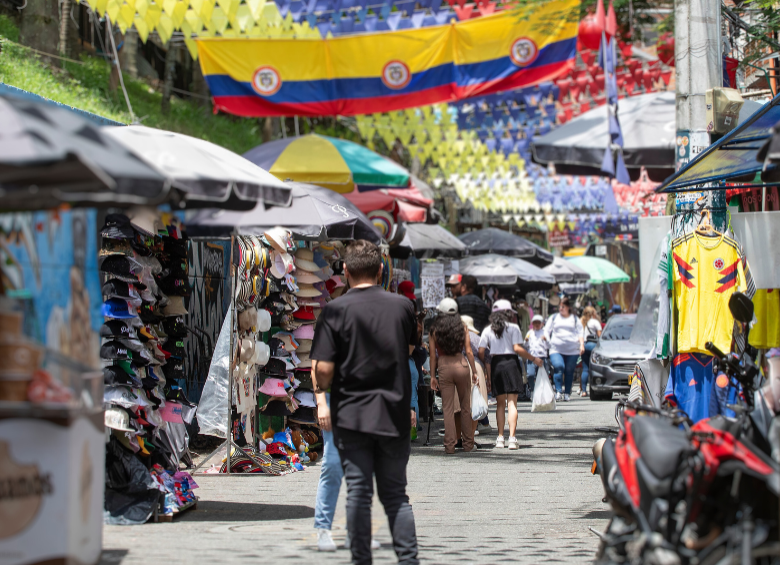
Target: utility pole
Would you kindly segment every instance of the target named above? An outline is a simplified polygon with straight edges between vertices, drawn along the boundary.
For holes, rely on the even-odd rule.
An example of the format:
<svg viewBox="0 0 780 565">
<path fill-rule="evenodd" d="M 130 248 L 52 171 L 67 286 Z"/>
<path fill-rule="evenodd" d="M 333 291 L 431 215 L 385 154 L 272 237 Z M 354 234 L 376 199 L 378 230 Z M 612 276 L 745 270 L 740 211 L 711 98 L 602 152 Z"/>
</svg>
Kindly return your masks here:
<svg viewBox="0 0 780 565">
<path fill-rule="evenodd" d="M 707 127 L 705 96 L 706 90 L 722 85 L 721 23 L 720 10 L 721 0 L 675 0 L 675 60 L 676 82 L 676 166 L 678 170 L 706 148 L 710 143 Z M 693 198 L 698 198 L 699 193 L 688 193 Z"/>
</svg>

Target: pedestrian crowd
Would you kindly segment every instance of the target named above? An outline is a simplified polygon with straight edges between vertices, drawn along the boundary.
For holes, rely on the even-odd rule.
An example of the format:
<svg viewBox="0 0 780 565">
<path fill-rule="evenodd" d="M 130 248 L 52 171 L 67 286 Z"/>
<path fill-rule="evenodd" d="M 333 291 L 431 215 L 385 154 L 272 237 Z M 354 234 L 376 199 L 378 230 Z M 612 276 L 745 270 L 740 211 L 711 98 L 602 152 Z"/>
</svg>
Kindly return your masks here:
<svg viewBox="0 0 780 565">
<path fill-rule="evenodd" d="M 447 281 L 452 297 L 441 301 L 430 324 L 427 349 L 423 343 L 426 315 L 410 281 L 398 284 L 398 294 L 385 292 L 378 284 L 383 269 L 380 250 L 373 244 L 359 239 L 348 247 L 343 261 L 348 290 L 324 307 L 317 322 L 311 354 L 318 420 L 323 434 L 324 451 L 315 506 L 315 523 L 320 551 L 336 551 L 331 529 L 342 480 L 347 484 L 347 542 L 354 564 L 371 564 L 371 551 L 379 546 L 371 531 L 371 503 L 375 487 L 388 519 L 399 564 L 419 564 L 414 516 L 406 491 L 406 467 L 422 418 L 430 422 L 433 393 L 440 396 L 444 424 L 443 441 L 445 454 L 478 452 L 477 435 L 491 428 L 486 416 L 488 403 L 496 404 L 497 448 L 517 449 L 518 396 L 534 389 L 539 375 L 552 375 L 557 400 L 570 401 L 575 369 L 580 358 L 584 361 L 580 395 L 587 396 L 588 360 L 602 329 L 595 309 L 587 307 L 579 319 L 568 297 L 559 297 L 557 311 L 546 319 L 523 305 L 520 312 L 530 326 L 524 336 L 518 321 L 518 312 L 508 299 L 496 299 L 490 307 L 479 295 L 475 277 L 454 275 Z"/>
</svg>

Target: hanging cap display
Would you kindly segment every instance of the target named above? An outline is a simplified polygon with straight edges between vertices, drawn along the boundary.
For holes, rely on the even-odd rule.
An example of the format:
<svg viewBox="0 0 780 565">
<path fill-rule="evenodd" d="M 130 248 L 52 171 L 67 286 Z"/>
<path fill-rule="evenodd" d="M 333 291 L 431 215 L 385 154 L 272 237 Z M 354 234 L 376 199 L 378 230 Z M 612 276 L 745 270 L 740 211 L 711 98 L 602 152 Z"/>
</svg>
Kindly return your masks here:
<svg viewBox="0 0 780 565">
<path fill-rule="evenodd" d="M 137 314 L 133 307 L 125 300 L 118 298 L 109 298 L 102 306 L 102 314 L 104 317 L 120 319 L 128 319 L 137 317 Z"/>
<path fill-rule="evenodd" d="M 313 273 L 320 270 L 320 267 L 314 261 L 314 257 L 313 252 L 309 249 L 303 248 L 296 251 L 295 256 L 295 262 L 297 267 L 306 271 Z"/>
<path fill-rule="evenodd" d="M 168 305 L 163 308 L 162 313 L 166 316 L 176 316 L 185 315 L 189 313 L 184 305 L 184 298 L 180 296 L 170 296 Z"/>
<path fill-rule="evenodd" d="M 137 336 L 136 330 L 126 322 L 119 319 L 113 319 L 105 322 L 100 329 L 100 337 L 106 338 L 111 337 L 119 337 L 131 339 L 135 339 Z"/>
<path fill-rule="evenodd" d="M 105 238 L 116 239 L 130 239 L 134 237 L 135 233 L 130 222 L 130 220 L 125 214 L 108 214 L 106 217 L 105 223 L 101 230 L 101 236 Z"/>
<path fill-rule="evenodd" d="M 111 406 L 104 411 L 104 423 L 106 427 L 120 431 L 131 432 L 136 432 L 138 431 L 130 426 L 130 417 L 127 411 L 123 408 L 116 406 Z"/>
</svg>

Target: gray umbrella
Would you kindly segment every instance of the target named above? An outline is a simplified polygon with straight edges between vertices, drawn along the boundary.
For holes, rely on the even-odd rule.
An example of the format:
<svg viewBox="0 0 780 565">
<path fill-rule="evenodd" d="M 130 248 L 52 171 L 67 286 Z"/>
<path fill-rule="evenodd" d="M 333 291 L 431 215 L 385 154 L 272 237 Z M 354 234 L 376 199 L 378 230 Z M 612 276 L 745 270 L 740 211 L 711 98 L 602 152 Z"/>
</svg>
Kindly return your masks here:
<svg viewBox="0 0 780 565">
<path fill-rule="evenodd" d="M 475 276 L 480 285 L 517 286 L 527 290 L 542 290 L 551 288 L 556 282 L 554 276 L 526 261 L 517 258 L 494 254 L 486 254 L 467 257 L 460 260 L 459 268 L 461 274 Z"/>
<path fill-rule="evenodd" d="M 331 239 L 365 239 L 378 244 L 381 240 L 381 234 L 367 217 L 343 196 L 333 191 L 322 187 L 289 181 L 288 185 L 292 187 L 292 204 L 288 207 L 275 207 L 267 208 L 260 203 L 252 210 L 243 212 L 209 209 L 201 210 L 187 221 L 188 235 L 226 235 L 234 232 L 246 235 L 261 234 L 268 229 L 280 225 L 285 227 L 302 238 L 322 240 Z"/>
<path fill-rule="evenodd" d="M 459 239 L 440 225 L 436 225 L 417 223 L 406 223 L 407 234 L 400 246 L 409 246 L 417 257 L 430 257 L 441 256 L 458 257 L 462 255 L 466 247 Z"/>
<path fill-rule="evenodd" d="M 122 204 L 146 204 L 165 200 L 170 185 L 163 175 L 140 160 L 123 146 L 104 134 L 104 130 L 74 112 L 45 103 L 0 96 L 0 188 L 2 192 L 2 208 L 7 209 L 33 209 L 48 208 L 63 203 L 99 202 Z"/>
<path fill-rule="evenodd" d="M 556 256 L 551 264 L 542 269 L 555 277 L 556 282 L 561 283 L 575 283 L 584 282 L 590 280 L 590 276 L 588 272 L 569 261 Z"/>
<path fill-rule="evenodd" d="M 621 99 L 618 105 L 618 116 L 624 140 L 624 160 L 632 178 L 638 178 L 641 167 L 645 167 L 651 179 L 659 182 L 674 173 L 676 140 L 675 117 L 675 94 L 671 92 L 658 92 Z M 602 105 L 575 118 L 566 124 L 532 141 L 531 146 L 534 161 L 541 164 L 553 163 L 559 174 L 599 175 L 605 149 L 611 141 L 606 106 Z M 747 100 L 740 113 L 740 122 L 751 114 L 761 105 Z"/>
<path fill-rule="evenodd" d="M 465 244 L 469 254 L 474 255 L 485 253 L 494 253 L 523 259 L 541 268 L 553 262 L 553 256 L 550 252 L 519 236 L 496 228 L 486 228 L 481 230 L 464 233 L 457 237 Z"/>
</svg>

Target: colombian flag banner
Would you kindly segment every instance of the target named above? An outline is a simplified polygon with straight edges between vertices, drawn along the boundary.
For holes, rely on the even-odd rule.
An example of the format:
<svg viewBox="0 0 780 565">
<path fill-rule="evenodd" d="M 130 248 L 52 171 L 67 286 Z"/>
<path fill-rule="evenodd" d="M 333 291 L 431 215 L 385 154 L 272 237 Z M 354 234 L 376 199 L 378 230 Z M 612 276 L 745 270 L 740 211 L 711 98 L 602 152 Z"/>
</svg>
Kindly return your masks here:
<svg viewBox="0 0 780 565">
<path fill-rule="evenodd" d="M 240 116 L 290 116 L 355 115 L 384 112 L 455 100 L 533 85 L 565 74 L 574 64 L 580 0 L 552 0 L 544 4 L 512 9 L 491 15 L 446 25 L 399 31 L 358 34 L 326 39 L 265 39 L 205 38 L 197 40 L 200 64 L 217 109 Z"/>
</svg>

